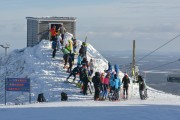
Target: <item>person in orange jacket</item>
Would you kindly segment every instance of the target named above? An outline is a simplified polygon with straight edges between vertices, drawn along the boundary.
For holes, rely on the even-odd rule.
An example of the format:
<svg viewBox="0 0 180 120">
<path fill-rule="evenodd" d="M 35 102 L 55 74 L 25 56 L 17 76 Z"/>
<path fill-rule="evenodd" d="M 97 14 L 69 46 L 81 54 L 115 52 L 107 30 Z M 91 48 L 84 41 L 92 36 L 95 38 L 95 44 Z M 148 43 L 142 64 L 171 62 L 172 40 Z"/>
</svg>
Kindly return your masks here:
<svg viewBox="0 0 180 120">
<path fill-rule="evenodd" d="M 51 39 L 49 40 L 53 41 L 56 41 L 57 40 L 57 36 L 56 27 L 55 25 L 50 29 Z"/>
</svg>

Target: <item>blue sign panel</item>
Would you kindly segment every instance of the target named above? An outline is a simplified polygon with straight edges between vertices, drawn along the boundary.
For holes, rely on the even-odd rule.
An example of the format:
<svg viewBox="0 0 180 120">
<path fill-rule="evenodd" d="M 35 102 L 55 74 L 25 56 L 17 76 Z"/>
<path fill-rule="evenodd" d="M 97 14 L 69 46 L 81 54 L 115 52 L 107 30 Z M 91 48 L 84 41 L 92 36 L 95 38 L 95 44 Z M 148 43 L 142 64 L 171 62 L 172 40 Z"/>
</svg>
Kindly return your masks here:
<svg viewBox="0 0 180 120">
<path fill-rule="evenodd" d="M 20 91 L 29 92 L 30 90 L 30 79 L 26 78 L 7 78 L 6 81 L 6 91 Z"/>
</svg>

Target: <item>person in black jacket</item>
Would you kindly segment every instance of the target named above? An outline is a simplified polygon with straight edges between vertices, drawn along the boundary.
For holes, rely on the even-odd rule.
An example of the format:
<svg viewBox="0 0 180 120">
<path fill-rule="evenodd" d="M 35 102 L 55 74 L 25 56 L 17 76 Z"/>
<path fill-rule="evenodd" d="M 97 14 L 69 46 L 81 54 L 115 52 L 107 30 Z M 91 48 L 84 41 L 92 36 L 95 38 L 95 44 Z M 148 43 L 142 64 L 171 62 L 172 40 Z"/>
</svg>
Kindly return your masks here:
<svg viewBox="0 0 180 120">
<path fill-rule="evenodd" d="M 101 85 L 100 74 L 101 73 L 97 72 L 96 72 L 94 77 L 93 75 L 92 81 L 94 85 L 95 90 L 94 99 L 95 100 L 99 100 L 100 86 Z"/>
<path fill-rule="evenodd" d="M 88 70 L 89 65 L 88 61 L 86 57 L 85 56 L 81 62 L 82 66 L 86 66 Z"/>
<path fill-rule="evenodd" d="M 71 72 L 73 65 L 73 58 L 72 54 L 69 54 L 68 62 L 69 64 L 69 68 L 68 66 L 67 72 L 71 73 Z"/>
<path fill-rule="evenodd" d="M 88 82 L 89 82 L 88 72 L 86 68 L 83 68 L 82 75 L 83 86 L 84 86 L 83 90 L 83 94 L 86 95 L 87 95 Z"/>
<path fill-rule="evenodd" d="M 76 78 L 76 73 L 77 75 L 80 71 L 80 67 L 78 66 L 76 67 L 75 67 L 67 78 L 67 81 L 73 74 L 74 77 L 73 82 L 74 82 Z"/>
<path fill-rule="evenodd" d="M 147 98 L 147 91 L 145 82 L 140 74 L 139 76 L 138 74 L 138 80 L 136 81 L 132 81 L 135 83 L 139 83 L 139 89 L 140 99 L 143 100 Z"/>
<path fill-rule="evenodd" d="M 85 48 L 82 44 L 81 47 L 79 50 L 79 55 L 83 57 L 84 57 L 84 54 Z"/>
<path fill-rule="evenodd" d="M 122 80 L 123 86 L 123 95 L 124 99 L 128 99 L 128 89 L 130 82 L 129 78 L 127 74 L 125 74 Z"/>
</svg>

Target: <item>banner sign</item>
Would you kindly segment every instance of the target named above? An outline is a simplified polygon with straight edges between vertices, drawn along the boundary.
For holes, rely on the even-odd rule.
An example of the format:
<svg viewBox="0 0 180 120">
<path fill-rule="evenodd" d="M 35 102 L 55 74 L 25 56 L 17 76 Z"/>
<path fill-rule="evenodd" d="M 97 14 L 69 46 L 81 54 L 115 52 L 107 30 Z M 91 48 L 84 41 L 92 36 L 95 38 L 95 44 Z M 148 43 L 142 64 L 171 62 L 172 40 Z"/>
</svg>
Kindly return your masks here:
<svg viewBox="0 0 180 120">
<path fill-rule="evenodd" d="M 29 92 L 30 90 L 30 79 L 28 78 L 6 78 L 6 91 L 18 91 Z"/>
</svg>

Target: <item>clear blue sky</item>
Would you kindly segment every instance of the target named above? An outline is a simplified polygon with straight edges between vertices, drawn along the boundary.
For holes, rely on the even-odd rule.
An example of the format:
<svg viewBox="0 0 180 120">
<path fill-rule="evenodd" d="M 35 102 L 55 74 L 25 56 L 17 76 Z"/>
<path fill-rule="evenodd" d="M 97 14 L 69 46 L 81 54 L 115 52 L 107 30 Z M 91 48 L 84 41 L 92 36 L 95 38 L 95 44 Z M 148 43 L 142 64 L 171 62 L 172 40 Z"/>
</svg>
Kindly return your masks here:
<svg viewBox="0 0 180 120">
<path fill-rule="evenodd" d="M 26 26 L 26 21 L 25 17 L 30 16 L 48 16 L 77 17 L 77 39 L 84 40 L 85 36 L 88 35 L 88 42 L 92 44 L 97 50 L 112 50 L 110 51 L 116 50 L 120 51 L 125 50 L 132 50 L 132 41 L 136 39 L 136 50 L 144 50 L 151 51 L 155 49 L 179 34 L 180 34 L 180 0 L 68 0 L 70 1 L 64 0 L 0 0 L 0 16 L 1 14 L 0 23 L 0 44 L 11 43 L 11 50 L 18 49 L 26 47 L 26 37 L 27 33 Z M 169 44 L 161 49 L 159 51 L 180 51 L 180 38 L 177 38 Z M 0 47 L 0 53 L 5 51 Z"/>
</svg>

